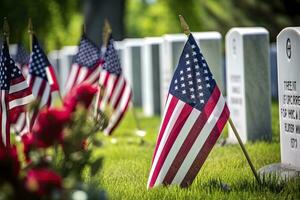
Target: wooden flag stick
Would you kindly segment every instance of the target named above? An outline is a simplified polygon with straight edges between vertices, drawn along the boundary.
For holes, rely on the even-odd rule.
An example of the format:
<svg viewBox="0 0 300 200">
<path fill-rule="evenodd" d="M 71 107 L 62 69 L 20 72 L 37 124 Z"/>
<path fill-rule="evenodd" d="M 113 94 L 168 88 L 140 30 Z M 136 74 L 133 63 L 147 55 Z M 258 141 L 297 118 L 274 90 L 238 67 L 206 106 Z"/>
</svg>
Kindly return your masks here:
<svg viewBox="0 0 300 200">
<path fill-rule="evenodd" d="M 261 182 L 254 166 L 246 149 L 241 139 L 235 126 L 234 125 L 234 124 L 230 117 L 229 119 L 229 123 L 235 135 L 242 150 L 253 173 L 258 183 L 260 184 Z M 183 30 L 184 32 L 187 36 L 191 33 L 189 27 L 184 18 L 182 15 L 179 15 L 180 22 Z"/>
<path fill-rule="evenodd" d="M 235 135 L 242 150 L 253 173 L 256 179 L 259 184 L 261 183 L 260 179 L 253 164 L 247 151 L 242 141 L 234 124 L 231 118 L 229 118 L 229 123 Z"/>
<path fill-rule="evenodd" d="M 34 35 L 32 20 L 33 19 L 29 18 L 28 23 L 28 30 L 29 38 L 29 42 L 30 54 L 32 52 L 32 48 L 33 38 L 33 33 Z"/>
<path fill-rule="evenodd" d="M 3 28 L 3 36 L 4 36 L 6 40 L 8 45 L 9 45 L 9 37 L 10 31 L 7 19 L 8 18 L 4 17 Z"/>
<path fill-rule="evenodd" d="M 180 19 L 181 26 L 184 32 L 187 36 L 190 35 L 191 32 L 190 31 L 189 27 L 184 18 L 182 15 L 179 15 L 179 19 Z"/>
<path fill-rule="evenodd" d="M 103 36 L 103 46 L 106 47 L 107 47 L 109 40 L 110 35 L 112 32 L 112 30 L 109 22 L 106 18 L 104 21 L 103 33 L 102 38 Z"/>
</svg>

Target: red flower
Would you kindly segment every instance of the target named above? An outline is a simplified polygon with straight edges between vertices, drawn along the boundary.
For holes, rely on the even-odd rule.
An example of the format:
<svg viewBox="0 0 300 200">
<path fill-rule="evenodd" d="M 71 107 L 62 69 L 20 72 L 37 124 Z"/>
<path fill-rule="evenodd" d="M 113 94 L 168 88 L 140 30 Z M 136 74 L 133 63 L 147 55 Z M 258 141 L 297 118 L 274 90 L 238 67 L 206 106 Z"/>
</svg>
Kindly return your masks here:
<svg viewBox="0 0 300 200">
<path fill-rule="evenodd" d="M 18 159 L 18 157 L 17 150 L 15 146 L 9 147 L 2 147 L 4 146 L 0 147 L 0 180 L 5 181 L 15 182 L 17 179 L 19 174 L 20 168 L 20 163 Z"/>
<path fill-rule="evenodd" d="M 77 105 L 80 104 L 84 106 L 86 108 L 88 108 L 92 102 L 94 96 L 97 92 L 97 88 L 96 87 L 86 83 L 84 83 L 77 86 L 76 86 L 65 96 L 63 104 L 64 104 L 65 108 L 72 112 L 74 112 L 76 108 Z"/>
<path fill-rule="evenodd" d="M 23 135 L 21 139 L 22 139 L 23 145 L 23 151 L 25 158 L 26 162 L 30 162 L 31 161 L 29 155 L 30 151 L 34 148 L 34 137 L 32 133 L 27 133 Z"/>
<path fill-rule="evenodd" d="M 62 133 L 63 129 L 66 124 L 70 119 L 70 112 L 66 110 L 62 109 L 53 108 L 51 109 L 46 109 L 40 112 L 34 125 L 32 129 L 35 144 L 37 147 L 46 148 L 54 144 L 54 143 L 61 142 L 63 137 Z"/>
<path fill-rule="evenodd" d="M 55 172 L 46 168 L 35 168 L 37 169 L 32 169 L 27 172 L 27 176 L 25 178 L 25 185 L 28 190 L 40 196 L 43 195 L 50 195 L 53 191 L 62 189 L 62 178 Z"/>
</svg>

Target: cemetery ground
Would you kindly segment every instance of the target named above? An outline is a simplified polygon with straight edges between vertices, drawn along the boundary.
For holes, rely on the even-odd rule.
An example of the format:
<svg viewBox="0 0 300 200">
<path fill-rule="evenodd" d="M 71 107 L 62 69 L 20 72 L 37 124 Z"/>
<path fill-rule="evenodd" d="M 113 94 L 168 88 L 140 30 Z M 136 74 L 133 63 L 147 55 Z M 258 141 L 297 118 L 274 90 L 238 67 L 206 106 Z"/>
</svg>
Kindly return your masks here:
<svg viewBox="0 0 300 200">
<path fill-rule="evenodd" d="M 143 139 L 135 135 L 133 131 L 136 127 L 132 112 L 129 111 L 121 125 L 115 132 L 113 136 L 108 137 L 98 134 L 102 142 L 102 147 L 95 151 L 93 157 L 104 157 L 102 169 L 93 177 L 86 177 L 87 181 L 93 181 L 100 185 L 106 192 L 109 199 L 300 199 L 300 179 L 286 183 L 278 181 L 274 179 L 266 179 L 261 186 L 257 184 L 248 164 L 241 150 L 239 145 L 221 145 L 224 140 L 227 136 L 227 128 L 226 126 L 217 144 L 213 149 L 196 178 L 193 184 L 188 188 L 182 189 L 177 186 L 155 188 L 148 191 L 146 187 L 149 170 L 160 123 L 160 117 L 146 118 L 142 117 L 142 112 L 138 110 L 139 117 L 141 118 L 141 125 L 148 134 Z M 273 138 L 271 142 L 265 142 L 247 143 L 246 147 L 257 170 L 266 165 L 273 163 L 280 162 L 279 122 L 278 113 L 278 102 L 272 102 L 272 126 Z"/>
</svg>

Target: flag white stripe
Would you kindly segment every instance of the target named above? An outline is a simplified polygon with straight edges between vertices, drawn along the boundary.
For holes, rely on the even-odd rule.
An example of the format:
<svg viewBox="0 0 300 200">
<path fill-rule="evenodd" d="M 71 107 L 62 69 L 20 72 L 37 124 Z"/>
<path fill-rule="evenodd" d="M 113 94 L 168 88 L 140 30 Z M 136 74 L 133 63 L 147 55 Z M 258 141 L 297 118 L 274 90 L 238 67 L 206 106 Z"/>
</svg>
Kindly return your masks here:
<svg viewBox="0 0 300 200">
<path fill-rule="evenodd" d="M 106 88 L 105 93 L 101 101 L 100 108 L 100 110 L 104 110 L 108 100 L 113 88 L 115 80 L 116 77 L 111 75 L 110 75 L 108 79 L 108 80 Z"/>
<path fill-rule="evenodd" d="M 43 81 L 41 78 L 37 77 L 35 77 L 34 82 L 32 88 L 32 92 L 35 97 L 38 97 L 38 94 Z"/>
<path fill-rule="evenodd" d="M 24 105 L 29 103 L 34 100 L 34 98 L 32 94 L 29 95 L 21 98 L 19 98 L 9 102 L 9 109 L 13 109 L 14 107 Z"/>
<path fill-rule="evenodd" d="M 225 101 L 223 97 L 221 95 L 214 109 L 201 131 L 183 162 L 178 171 L 172 182 L 172 184 L 180 184 L 184 178 L 191 166 L 199 152 L 199 151 L 202 147 L 206 141 L 210 134 L 212 130 L 218 121 L 221 114 L 225 105 Z"/>
<path fill-rule="evenodd" d="M 83 82 L 86 78 L 88 71 L 89 70 L 85 67 L 82 67 L 78 70 L 80 70 L 77 77 L 76 82 L 75 86 L 76 85 L 77 85 Z"/>
<path fill-rule="evenodd" d="M 100 71 L 100 67 L 98 66 L 92 73 L 84 82 L 86 82 L 92 84 L 96 81 L 99 76 Z"/>
<path fill-rule="evenodd" d="M 105 70 L 101 70 L 100 74 L 99 83 L 99 84 L 103 86 L 107 73 Z"/>
<path fill-rule="evenodd" d="M 65 93 L 67 93 L 72 87 L 73 86 L 76 79 L 76 76 L 78 72 L 79 68 L 78 64 L 73 64 L 71 67 L 71 71 L 69 75 L 69 77 L 67 81 L 67 83 L 65 87 Z"/>
<path fill-rule="evenodd" d="M 2 140 L 4 145 L 6 146 L 6 128 L 7 118 L 6 113 L 7 115 L 6 106 L 5 95 L 5 91 L 1 90 L 1 100 L 2 114 L 1 129 L 2 127 L 1 131 L 2 129 Z"/>
<path fill-rule="evenodd" d="M 108 127 L 103 131 L 105 132 L 103 133 L 108 134 L 118 120 L 120 116 L 123 112 L 126 106 L 126 105 L 130 99 L 131 88 L 129 86 L 127 87 L 126 87 L 122 97 L 121 101 L 118 105 L 118 107 L 114 110 L 113 114 L 110 119 Z"/>
<path fill-rule="evenodd" d="M 19 116 L 15 125 L 15 130 L 17 130 L 17 132 L 21 132 L 23 127 L 24 127 L 25 122 L 26 124 L 25 112 L 22 112 Z"/>
<path fill-rule="evenodd" d="M 114 107 L 119 97 L 123 87 L 123 85 L 125 81 L 124 77 L 122 76 L 120 76 L 115 88 L 114 93 L 113 93 L 111 98 L 110 103 L 112 106 L 113 107 Z"/>
<path fill-rule="evenodd" d="M 156 154 L 153 160 L 153 164 L 152 165 L 148 182 L 148 186 L 152 178 L 153 173 L 155 169 L 159 158 L 167 140 L 172 129 L 180 114 L 185 104 L 181 101 L 178 101 L 173 111 L 166 128 L 164 132 L 165 133 L 160 133 L 158 134 L 163 134 L 161 141 L 158 148 L 157 149 Z M 171 95 L 170 98 L 173 98 Z"/>
<path fill-rule="evenodd" d="M 45 69 L 48 81 L 48 82 L 51 86 L 54 82 L 52 75 L 49 69 L 49 67 L 46 67 Z"/>
<path fill-rule="evenodd" d="M 28 88 L 28 84 L 27 84 L 26 80 L 23 81 L 14 85 L 11 85 L 9 89 L 9 94 L 11 94 L 22 90 Z"/>
<path fill-rule="evenodd" d="M 46 105 L 48 101 L 50 94 L 50 85 L 47 83 L 46 82 L 45 88 L 43 92 L 43 93 L 40 104 L 40 108 Z"/>
<path fill-rule="evenodd" d="M 190 131 L 195 123 L 197 119 L 201 113 L 199 110 L 195 109 L 193 109 L 179 133 L 170 150 L 162 166 L 158 176 L 154 185 L 156 186 L 161 183 L 162 183 L 170 167 L 179 151 L 182 146 L 183 143 L 187 137 Z"/>
</svg>

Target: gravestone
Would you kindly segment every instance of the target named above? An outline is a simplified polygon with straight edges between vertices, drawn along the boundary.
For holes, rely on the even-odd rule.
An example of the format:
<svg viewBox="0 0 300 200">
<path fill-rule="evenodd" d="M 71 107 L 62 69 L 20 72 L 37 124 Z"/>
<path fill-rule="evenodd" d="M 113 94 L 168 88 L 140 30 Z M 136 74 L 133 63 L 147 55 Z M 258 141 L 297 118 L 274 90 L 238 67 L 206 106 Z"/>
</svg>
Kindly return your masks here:
<svg viewBox="0 0 300 200">
<path fill-rule="evenodd" d="M 142 95 L 143 103 L 142 101 L 144 116 L 152 116 L 156 114 L 160 114 L 161 110 L 160 105 L 161 107 L 160 98 L 160 58 L 161 60 L 160 53 L 160 46 L 163 41 L 161 37 L 150 37 L 144 39 L 144 43 L 142 47 L 142 85 Z"/>
<path fill-rule="evenodd" d="M 58 76 L 60 81 L 61 89 L 62 94 L 65 94 L 66 91 L 64 90 L 67 80 L 71 67 L 73 59 L 73 58 L 76 54 L 78 50 L 78 46 L 64 46 L 60 51 L 61 58 L 60 63 L 60 71 L 59 76 Z"/>
<path fill-rule="evenodd" d="M 280 126 L 281 160 L 283 164 L 286 164 L 292 167 L 296 167 L 300 169 L 300 58 L 299 54 L 300 50 L 300 27 L 293 27 L 284 29 L 280 32 L 277 38 L 277 49 L 278 55 L 277 59 L 278 63 L 278 80 L 279 102 Z"/>
<path fill-rule="evenodd" d="M 256 28 L 232 28 L 226 35 L 226 66 L 227 88 L 227 100 L 229 108 L 231 112 L 231 117 L 238 131 L 243 142 L 261 140 L 271 140 L 271 102 L 270 79 L 270 68 L 269 45 L 269 34 L 267 30 L 263 28 L 258 27 Z M 236 138 L 230 126 L 228 142 L 237 142 Z"/>
<path fill-rule="evenodd" d="M 141 75 L 141 48 L 143 44 L 143 40 L 141 39 L 125 39 L 124 42 L 124 72 L 125 77 L 129 82 L 131 86 L 133 93 L 133 104 L 138 107 L 142 107 L 142 93 L 141 80 L 142 82 Z"/>
<path fill-rule="evenodd" d="M 161 60 L 160 76 L 161 90 L 161 110 L 163 111 L 171 79 L 174 71 L 177 66 L 182 50 L 187 39 L 187 36 L 183 34 L 167 34 L 163 36 L 163 42 L 161 46 L 160 54 Z M 195 32 L 197 33 L 192 33 L 196 41 L 199 45 L 201 50 L 214 76 L 221 91 L 224 92 L 224 82 L 223 77 L 224 77 L 222 49 L 222 37 L 220 33 L 216 32 Z"/>
<path fill-rule="evenodd" d="M 114 45 L 116 50 L 117 50 L 117 51 L 121 64 L 122 69 L 124 65 L 124 42 L 122 41 L 115 41 Z"/>
<path fill-rule="evenodd" d="M 277 70 L 278 72 L 277 65 L 277 54 L 276 43 L 272 43 L 270 46 L 270 61 L 271 83 L 271 89 L 272 99 L 277 100 L 278 100 L 278 77 Z"/>
<path fill-rule="evenodd" d="M 282 30 L 277 37 L 277 53 L 278 75 L 278 90 L 280 125 L 280 139 L 281 159 L 281 163 L 270 164 L 260 169 L 259 171 L 261 175 L 266 175 L 274 174 L 284 180 L 288 180 L 295 177 L 300 176 L 300 75 L 300 59 L 299 55 L 300 49 L 300 27 L 290 27 Z"/>
</svg>

